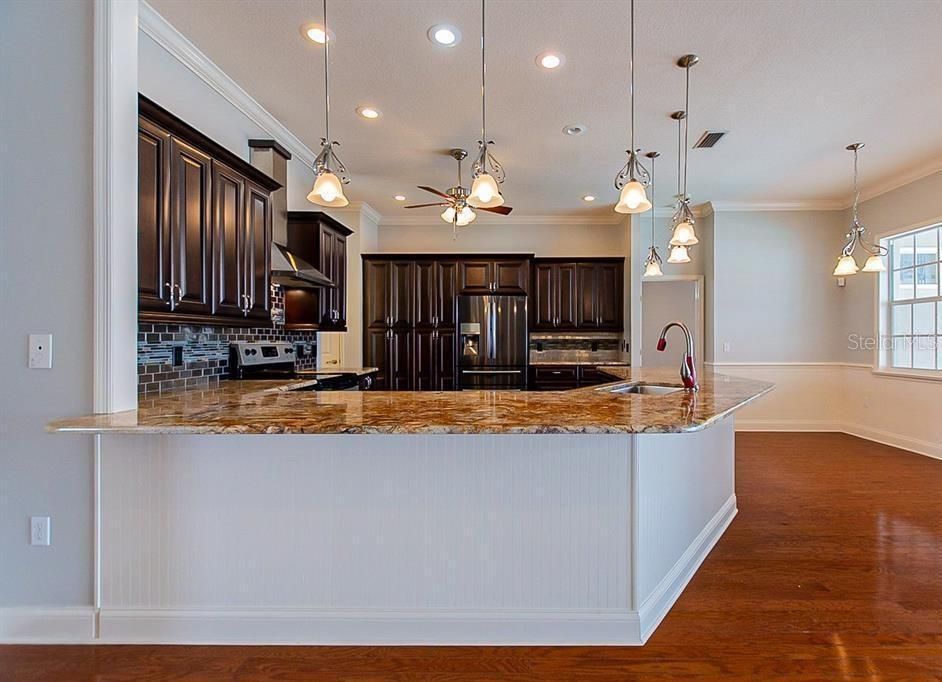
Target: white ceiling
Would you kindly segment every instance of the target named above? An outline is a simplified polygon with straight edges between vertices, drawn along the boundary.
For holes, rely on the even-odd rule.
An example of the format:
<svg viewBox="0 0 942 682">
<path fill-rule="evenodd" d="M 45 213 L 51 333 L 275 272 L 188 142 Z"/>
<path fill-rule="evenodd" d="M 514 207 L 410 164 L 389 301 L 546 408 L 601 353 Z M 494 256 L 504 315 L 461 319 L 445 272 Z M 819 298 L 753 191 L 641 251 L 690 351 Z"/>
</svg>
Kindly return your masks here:
<svg viewBox="0 0 942 682">
<path fill-rule="evenodd" d="M 683 106 L 683 71 L 673 65 L 679 55 L 694 51 L 702 60 L 692 71 L 691 145 L 706 128 L 731 131 L 715 148 L 690 152 L 689 189 L 695 202 L 847 204 L 850 198 L 851 156 L 843 147 L 854 140 L 868 143 L 861 157 L 862 183 L 872 191 L 897 185 L 942 166 L 942 81 L 937 53 L 942 0 L 638 0 L 636 4 L 636 144 L 663 153 L 657 168 L 656 206 L 670 205 L 676 182 L 676 127 L 667 114 Z M 624 163 L 627 144 L 627 3 L 623 0 L 488 0 L 488 136 L 495 140 L 494 153 L 506 168 L 505 198 L 519 215 L 609 215 L 617 195 L 611 180 Z M 401 217 L 406 213 L 391 195 L 402 193 L 417 204 L 431 198 L 414 187 L 421 183 L 444 189 L 454 183 L 454 161 L 443 154 L 451 146 L 473 147 L 480 134 L 479 48 L 480 4 L 470 0 L 330 0 L 328 20 L 337 40 L 331 46 L 332 132 L 353 178 L 347 196 L 369 203 L 385 217 Z M 300 25 L 322 20 L 319 0 L 150 0 L 152 6 L 313 150 L 323 134 L 323 49 L 300 36 Z M 457 48 L 438 48 L 425 37 L 429 26 L 442 22 L 457 25 L 465 36 Z M 547 48 L 564 52 L 567 62 L 554 73 L 536 67 L 534 57 Z M 382 110 L 381 119 L 362 120 L 353 110 L 366 103 Z M 589 127 L 580 137 L 565 137 L 560 129 L 575 122 Z M 591 205 L 580 200 L 585 193 L 600 197 Z"/>
</svg>

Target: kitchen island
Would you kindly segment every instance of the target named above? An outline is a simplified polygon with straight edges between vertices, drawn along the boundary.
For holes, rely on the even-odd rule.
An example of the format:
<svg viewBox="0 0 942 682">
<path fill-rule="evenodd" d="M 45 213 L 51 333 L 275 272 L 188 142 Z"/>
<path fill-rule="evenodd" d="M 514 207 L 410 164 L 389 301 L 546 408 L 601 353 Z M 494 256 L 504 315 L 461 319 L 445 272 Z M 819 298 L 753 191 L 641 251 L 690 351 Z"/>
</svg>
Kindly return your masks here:
<svg viewBox="0 0 942 682">
<path fill-rule="evenodd" d="M 303 392 L 296 382 L 223 382 L 218 389 L 184 392 L 142 402 L 137 411 L 62 420 L 49 425 L 51 431 L 95 434 L 100 453 L 100 636 L 103 641 L 362 643 L 418 644 L 469 643 L 643 644 L 736 514 L 733 412 L 771 389 L 770 384 L 704 372 L 699 393 L 679 391 L 658 395 L 617 392 L 629 385 L 681 385 L 674 370 L 638 372 L 626 367 L 604 367 L 621 380 L 610 385 L 562 392 Z"/>
</svg>

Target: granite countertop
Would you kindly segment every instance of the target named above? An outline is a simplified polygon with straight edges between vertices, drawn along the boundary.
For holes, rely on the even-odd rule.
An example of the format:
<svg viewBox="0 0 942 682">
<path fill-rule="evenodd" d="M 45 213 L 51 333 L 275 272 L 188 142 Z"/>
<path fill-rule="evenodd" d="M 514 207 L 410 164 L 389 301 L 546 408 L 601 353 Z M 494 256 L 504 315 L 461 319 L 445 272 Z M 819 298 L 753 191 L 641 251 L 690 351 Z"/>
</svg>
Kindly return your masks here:
<svg viewBox="0 0 942 682">
<path fill-rule="evenodd" d="M 676 369 L 633 370 L 628 367 L 606 367 L 606 372 L 622 379 L 609 385 L 562 391 L 521 392 L 509 391 L 408 392 L 364 391 L 292 392 L 310 381 L 222 381 L 217 389 L 196 389 L 140 401 L 138 409 L 111 414 L 62 419 L 46 426 L 49 432 L 166 434 L 209 433 L 399 434 L 552 433 L 673 433 L 700 430 L 771 390 L 773 384 L 702 371 L 699 393 L 680 391 L 665 395 L 616 394 L 604 389 L 626 381 L 680 385 Z"/>
</svg>

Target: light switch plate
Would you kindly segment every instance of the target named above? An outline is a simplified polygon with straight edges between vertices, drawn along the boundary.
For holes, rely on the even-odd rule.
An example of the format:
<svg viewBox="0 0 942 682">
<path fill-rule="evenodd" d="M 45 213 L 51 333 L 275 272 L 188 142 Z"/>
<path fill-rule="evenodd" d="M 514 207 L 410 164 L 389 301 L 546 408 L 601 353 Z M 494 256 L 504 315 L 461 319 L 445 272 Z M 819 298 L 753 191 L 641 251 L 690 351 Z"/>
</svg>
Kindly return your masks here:
<svg viewBox="0 0 942 682">
<path fill-rule="evenodd" d="M 30 539 L 31 545 L 38 546 L 49 546 L 51 543 L 51 528 L 50 517 L 30 517 Z"/>
<path fill-rule="evenodd" d="M 29 343 L 28 368 L 52 369 L 52 334 L 29 334 Z"/>
</svg>

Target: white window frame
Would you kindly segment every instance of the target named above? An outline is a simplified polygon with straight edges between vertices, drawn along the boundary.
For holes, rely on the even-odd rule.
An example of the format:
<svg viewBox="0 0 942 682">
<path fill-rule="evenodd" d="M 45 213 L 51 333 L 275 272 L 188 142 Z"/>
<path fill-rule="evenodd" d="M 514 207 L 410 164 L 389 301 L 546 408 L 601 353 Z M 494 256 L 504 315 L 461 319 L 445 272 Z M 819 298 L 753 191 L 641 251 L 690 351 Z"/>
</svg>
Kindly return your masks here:
<svg viewBox="0 0 942 682">
<path fill-rule="evenodd" d="M 896 336 L 912 338 L 929 335 L 894 335 L 892 327 L 892 311 L 893 305 L 934 302 L 938 305 L 942 305 L 942 282 L 938 282 L 940 289 L 936 296 L 892 301 L 893 265 L 892 241 L 901 237 L 930 229 L 939 229 L 939 258 L 942 260 L 942 216 L 910 226 L 886 232 L 879 235 L 879 242 L 888 248 L 886 272 L 880 273 L 876 301 L 876 314 L 878 343 L 875 353 L 874 373 L 892 376 L 897 376 L 934 381 L 942 381 L 942 366 L 935 369 L 918 369 L 892 366 L 893 352 L 891 340 Z M 942 342 L 942 328 L 937 311 L 934 319 L 936 344 Z M 938 278 L 942 280 L 942 261 L 936 260 L 939 270 Z M 911 267 L 915 268 L 915 261 Z"/>
</svg>

